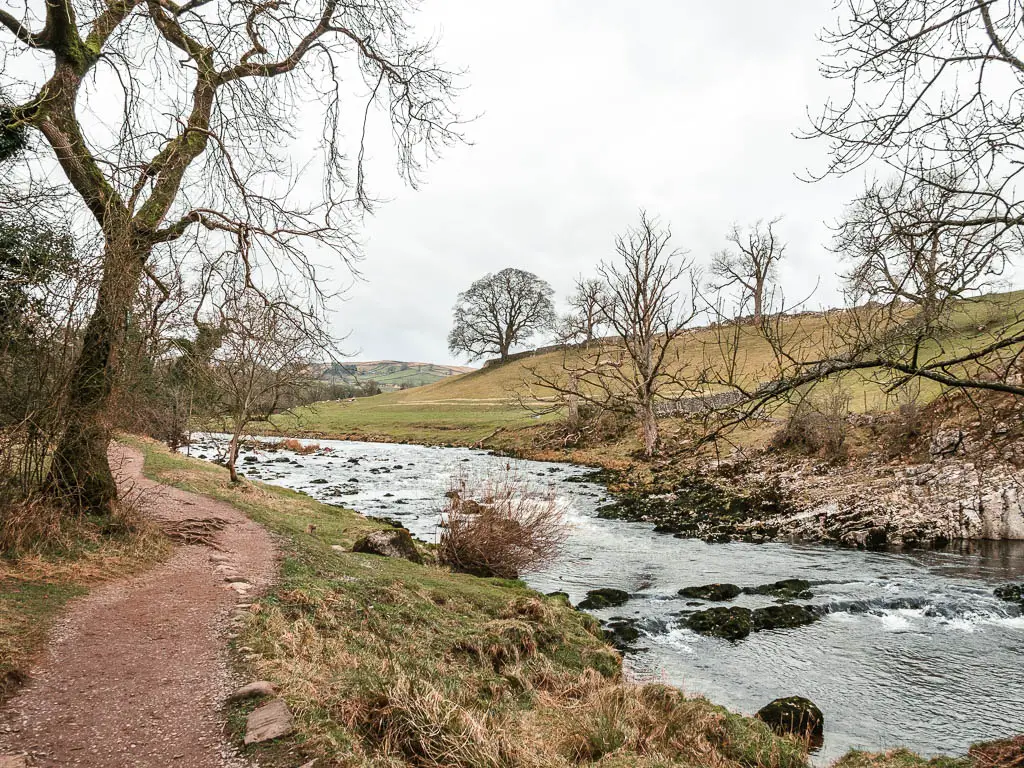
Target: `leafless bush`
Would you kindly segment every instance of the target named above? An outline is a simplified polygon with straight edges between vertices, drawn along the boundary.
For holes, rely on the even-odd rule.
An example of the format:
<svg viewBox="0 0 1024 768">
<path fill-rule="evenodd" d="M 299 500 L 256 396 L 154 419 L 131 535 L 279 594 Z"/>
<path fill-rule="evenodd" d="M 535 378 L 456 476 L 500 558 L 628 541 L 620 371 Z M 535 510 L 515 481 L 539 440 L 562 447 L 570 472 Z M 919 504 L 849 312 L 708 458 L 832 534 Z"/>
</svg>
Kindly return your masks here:
<svg viewBox="0 0 1024 768">
<path fill-rule="evenodd" d="M 882 444 L 889 455 L 894 456 L 907 452 L 926 431 L 926 422 L 925 415 L 915 396 L 900 402 L 895 410 L 889 414 L 881 426 L 880 435 Z"/>
<path fill-rule="evenodd" d="M 844 389 L 836 388 L 820 396 L 804 396 L 794 407 L 784 426 L 772 438 L 771 447 L 776 450 L 783 450 L 818 456 L 832 460 L 843 458 L 846 454 L 850 397 Z"/>
<path fill-rule="evenodd" d="M 482 481 L 473 481 L 462 475 L 453 480 L 444 512 L 444 528 L 439 541 L 439 562 L 457 571 L 488 577 L 516 578 L 522 573 L 536 570 L 551 562 L 559 553 L 567 534 L 564 518 L 556 499 L 550 493 L 540 492 L 507 464 L 504 469 Z"/>
</svg>

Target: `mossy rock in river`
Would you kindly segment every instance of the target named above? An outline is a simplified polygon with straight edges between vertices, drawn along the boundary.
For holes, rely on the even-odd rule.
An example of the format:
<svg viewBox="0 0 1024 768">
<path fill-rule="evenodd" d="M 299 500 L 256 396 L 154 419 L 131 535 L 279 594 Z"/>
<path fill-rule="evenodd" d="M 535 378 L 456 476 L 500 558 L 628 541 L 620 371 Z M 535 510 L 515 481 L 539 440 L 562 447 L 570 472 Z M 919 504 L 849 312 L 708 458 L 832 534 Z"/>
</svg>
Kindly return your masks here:
<svg viewBox="0 0 1024 768">
<path fill-rule="evenodd" d="M 1024 584 L 1014 585 L 1011 584 L 996 588 L 994 592 L 995 596 L 1007 602 L 1016 602 L 1024 604 Z"/>
<path fill-rule="evenodd" d="M 753 629 L 752 612 L 749 608 L 735 607 L 717 607 L 694 613 L 685 619 L 685 625 L 693 631 L 699 634 L 736 641 L 747 637 Z"/>
<path fill-rule="evenodd" d="M 810 700 L 799 696 L 793 696 L 774 700 L 757 712 L 755 717 L 766 723 L 772 730 L 781 735 L 793 735 L 808 741 L 813 745 L 821 745 L 824 732 L 824 716 L 820 709 Z"/>
<path fill-rule="evenodd" d="M 756 609 L 752 613 L 752 620 L 755 631 L 771 629 L 793 628 L 810 624 L 818 620 L 819 616 L 808 607 L 791 604 L 785 604 Z"/>
<path fill-rule="evenodd" d="M 629 593 L 623 590 L 611 588 L 600 588 L 587 592 L 587 597 L 578 604 L 577 608 L 592 610 L 619 606 L 627 602 L 629 598 Z"/>
<path fill-rule="evenodd" d="M 738 596 L 742 591 L 737 585 L 726 583 L 714 583 L 705 585 L 683 588 L 678 591 L 678 595 L 689 598 L 717 602 L 731 600 Z"/>
<path fill-rule="evenodd" d="M 636 619 L 615 617 L 602 626 L 606 639 L 612 646 L 621 651 L 633 650 L 635 641 L 639 639 L 641 632 L 636 627 Z"/>
<path fill-rule="evenodd" d="M 811 582 L 800 579 L 786 579 L 775 582 L 754 587 L 745 587 L 742 591 L 747 594 L 767 595 L 785 599 L 809 599 L 814 596 L 810 590 Z"/>
</svg>

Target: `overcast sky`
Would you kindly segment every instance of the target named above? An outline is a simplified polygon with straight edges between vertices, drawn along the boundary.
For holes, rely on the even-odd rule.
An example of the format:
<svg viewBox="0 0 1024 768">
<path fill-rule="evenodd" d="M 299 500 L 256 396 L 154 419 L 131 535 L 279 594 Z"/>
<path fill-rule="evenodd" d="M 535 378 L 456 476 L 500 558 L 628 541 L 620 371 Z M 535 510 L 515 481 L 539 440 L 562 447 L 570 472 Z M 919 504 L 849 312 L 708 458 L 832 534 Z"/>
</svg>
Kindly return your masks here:
<svg viewBox="0 0 1024 768">
<path fill-rule="evenodd" d="M 675 244 L 703 263 L 725 245 L 724 236 L 731 224 L 784 215 L 779 231 L 789 245 L 780 280 L 788 300 L 808 294 L 820 280 L 811 305 L 836 304 L 839 265 L 826 250 L 828 227 L 863 181 L 853 178 L 808 184 L 795 174 L 825 165 L 826 145 L 794 138 L 837 86 L 818 76 L 819 31 L 833 20 L 832 4 L 821 0 L 735 0 L 729 3 L 660 2 L 627 3 L 598 0 L 527 0 L 513 5 L 464 0 L 425 0 L 416 21 L 423 34 L 439 33 L 441 58 L 450 66 L 467 68 L 461 113 L 482 115 L 465 130 L 473 146 L 455 148 L 429 169 L 420 190 L 406 189 L 384 172 L 375 172 L 375 192 L 390 199 L 365 223 L 363 277 L 336 314 L 337 329 L 352 331 L 346 347 L 356 358 L 463 362 L 448 353 L 446 339 L 456 294 L 485 273 L 512 266 L 534 272 L 552 284 L 560 307 L 576 275 L 592 273 L 596 262 L 611 255 L 614 235 L 635 221 L 640 206 L 672 223 Z M 387 134 L 383 123 L 375 154 L 384 159 Z"/>
</svg>

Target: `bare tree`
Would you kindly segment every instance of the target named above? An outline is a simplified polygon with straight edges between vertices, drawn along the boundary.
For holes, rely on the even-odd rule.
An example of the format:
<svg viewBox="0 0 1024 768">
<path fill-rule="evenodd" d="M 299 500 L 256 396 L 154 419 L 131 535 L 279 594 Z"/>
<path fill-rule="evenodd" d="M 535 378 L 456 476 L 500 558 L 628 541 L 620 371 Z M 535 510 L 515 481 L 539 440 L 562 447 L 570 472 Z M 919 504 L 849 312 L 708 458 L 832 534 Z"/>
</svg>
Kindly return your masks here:
<svg viewBox="0 0 1024 768">
<path fill-rule="evenodd" d="M 238 482 L 236 463 L 242 437 L 252 422 L 267 421 L 281 409 L 283 403 L 290 403 L 301 389 L 307 385 L 317 364 L 329 350 L 330 342 L 323 330 L 307 316 L 294 310 L 291 302 L 280 298 L 269 301 L 263 296 L 248 291 L 230 299 L 222 309 L 219 327 L 221 346 L 213 355 L 207 373 L 220 415 L 227 421 L 231 434 L 226 459 L 231 481 Z"/>
<path fill-rule="evenodd" d="M 448 338 L 449 349 L 453 354 L 464 353 L 475 359 L 491 354 L 498 354 L 503 361 L 507 359 L 511 348 L 525 342 L 535 334 L 552 328 L 555 321 L 555 313 L 551 299 L 553 292 L 550 286 L 533 273 L 513 268 L 506 268 L 495 274 L 488 274 L 473 283 L 470 288 L 460 294 L 453 310 L 453 326 Z"/>
<path fill-rule="evenodd" d="M 671 230 L 641 210 L 639 223 L 615 239 L 616 261 L 604 262 L 597 268 L 603 283 L 602 312 L 611 335 L 584 349 L 565 351 L 561 370 L 551 373 L 539 368 L 530 369 L 533 382 L 558 394 L 571 411 L 586 403 L 599 410 L 631 415 L 639 426 L 646 457 L 655 454 L 659 443 L 659 402 L 688 388 L 680 364 L 680 348 L 687 324 L 696 317 L 698 276 L 682 251 L 670 248 Z"/>
<path fill-rule="evenodd" d="M 998 224 L 1012 228 L 1024 223 L 1024 214 L 1016 182 L 1022 158 L 1021 143 L 1008 138 L 1024 132 L 1024 117 L 1018 93 L 1024 84 L 1024 5 L 1003 0 L 844 0 L 837 25 L 822 36 L 830 51 L 820 64 L 824 76 L 848 83 L 848 94 L 827 104 L 807 135 L 827 140 L 832 157 L 825 174 L 844 174 L 876 159 L 909 176 L 925 181 L 931 172 L 956 168 L 957 191 L 979 198 L 971 215 L 946 222 L 968 228 Z"/>
<path fill-rule="evenodd" d="M 712 290 L 721 291 L 736 287 L 740 289 L 740 312 L 748 301 L 752 302 L 754 324 L 760 323 L 762 315 L 770 301 L 772 288 L 777 278 L 777 266 L 784 256 L 785 244 L 778 240 L 774 229 L 782 217 L 777 217 L 765 223 L 760 220 L 746 230 L 735 224 L 726 238 L 735 248 L 721 251 L 713 256 L 710 271 L 713 278 Z"/>
<path fill-rule="evenodd" d="M 955 302 L 991 289 L 1018 248 L 1017 239 L 1008 237 L 1002 225 L 965 228 L 948 222 L 969 217 L 978 199 L 957 190 L 956 178 L 949 173 L 935 172 L 922 181 L 895 179 L 885 183 L 874 183 L 850 205 L 836 233 L 835 250 L 853 263 L 846 281 L 854 304 L 865 298 L 885 304 L 901 301 L 913 305 L 912 319 L 921 333 L 935 332 Z"/>
<path fill-rule="evenodd" d="M 570 313 L 562 319 L 558 337 L 562 343 L 572 343 L 576 342 L 591 343 L 606 325 L 606 319 L 604 315 L 603 305 L 607 303 L 605 295 L 605 284 L 601 279 L 580 277 L 576 279 L 574 292 L 569 299 Z"/>
<path fill-rule="evenodd" d="M 755 375 L 718 377 L 740 397 L 740 406 L 723 413 L 726 422 L 733 424 L 760 413 L 820 382 L 853 373 L 874 379 L 886 393 L 926 380 L 947 388 L 1005 392 L 1024 397 L 1019 361 L 1024 335 L 1024 311 L 993 296 L 986 306 L 973 298 L 990 286 L 1019 248 L 1024 214 L 1017 181 L 1023 158 L 1020 142 L 1009 138 L 1024 132 L 1024 116 L 1019 95 L 1024 84 L 1024 5 L 994 0 L 843 0 L 839 23 L 823 37 L 831 52 L 821 61 L 824 75 L 847 83 L 848 93 L 825 107 L 807 135 L 828 141 L 832 160 L 820 176 L 847 174 L 873 162 L 893 169 L 893 180 L 872 186 L 851 207 L 838 232 L 836 248 L 851 258 L 850 295 L 853 300 L 872 299 L 871 303 L 826 314 L 805 323 L 803 318 L 781 318 L 762 325 L 768 363 Z M 962 335 L 943 333 L 942 318 L 954 303 L 964 325 Z M 973 307 L 979 306 L 989 319 L 971 323 Z"/>
<path fill-rule="evenodd" d="M 5 62 L 21 55 L 38 76 L 30 83 L 17 78 L 27 68 L 8 66 L 0 75 L 0 88 L 14 103 L 0 110 L 0 159 L 41 167 L 54 160 L 104 237 L 102 273 L 93 314 L 85 330 L 70 389 L 65 431 L 53 458 L 50 487 L 81 508 L 102 513 L 117 496 L 106 455 L 109 433 L 106 415 L 124 335 L 124 322 L 143 279 L 152 279 L 151 256 L 170 247 L 203 251 L 215 259 L 237 257 L 253 287 L 284 274 L 301 275 L 316 293 L 312 253 L 328 249 L 348 263 L 358 255 L 351 234 L 353 207 L 368 207 L 361 146 L 349 155 L 343 145 L 343 103 L 350 89 L 348 73 L 356 68 L 367 91 L 358 113 L 366 122 L 377 104 L 391 120 L 401 174 L 414 184 L 423 161 L 459 136 L 451 106 L 453 75 L 435 62 L 432 46 L 411 40 L 405 0 L 357 3 L 346 0 L 300 0 L 287 4 L 249 0 L 97 0 L 47 0 L 17 16 L 0 10 L 0 24 L 12 35 Z M 294 168 L 308 168 L 318 193 L 304 194 Z M 296 136 L 310 121 L 322 128 L 320 142 Z M 289 157 L 310 146 L 319 157 Z"/>
</svg>

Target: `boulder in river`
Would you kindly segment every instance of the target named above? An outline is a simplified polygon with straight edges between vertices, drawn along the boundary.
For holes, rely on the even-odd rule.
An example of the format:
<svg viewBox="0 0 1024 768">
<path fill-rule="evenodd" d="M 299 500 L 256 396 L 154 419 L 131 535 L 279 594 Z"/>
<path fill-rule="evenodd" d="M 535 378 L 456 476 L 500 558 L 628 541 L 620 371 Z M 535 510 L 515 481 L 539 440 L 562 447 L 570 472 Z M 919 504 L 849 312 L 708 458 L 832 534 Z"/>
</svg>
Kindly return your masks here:
<svg viewBox="0 0 1024 768">
<path fill-rule="evenodd" d="M 578 604 L 577 608 L 586 609 L 599 609 L 619 606 L 627 602 L 629 598 L 629 593 L 623 590 L 612 588 L 601 588 L 588 591 L 585 599 Z"/>
<path fill-rule="evenodd" d="M 417 563 L 422 563 L 422 558 L 408 530 L 396 528 L 376 531 L 357 540 L 352 547 L 353 552 L 405 559 Z"/>
<path fill-rule="evenodd" d="M 751 609 L 740 607 L 717 607 L 693 613 L 685 619 L 686 627 L 699 634 L 735 641 L 747 637 L 753 629 L 752 614 Z"/>
<path fill-rule="evenodd" d="M 1024 604 L 1024 584 L 1015 585 L 1011 584 L 996 588 L 994 592 L 995 596 L 1007 602 L 1016 602 Z"/>
<path fill-rule="evenodd" d="M 700 586 L 688 587 L 679 590 L 678 594 L 684 597 L 715 602 L 731 600 L 738 596 L 742 591 L 737 585 L 726 583 L 714 583 Z"/>
<path fill-rule="evenodd" d="M 820 617 L 808 607 L 792 604 L 770 606 L 753 610 L 751 617 L 755 630 L 794 628 L 812 623 Z"/>
<path fill-rule="evenodd" d="M 767 595 L 787 599 L 809 599 L 814 596 L 810 590 L 811 582 L 801 579 L 787 579 L 754 587 L 745 587 L 742 591 L 747 594 Z"/>
<path fill-rule="evenodd" d="M 757 712 L 755 716 L 767 724 L 772 730 L 781 735 L 793 735 L 807 740 L 813 745 L 820 745 L 823 739 L 824 729 L 824 716 L 820 709 L 810 700 L 799 696 L 793 696 L 774 700 Z"/>
<path fill-rule="evenodd" d="M 607 641 L 618 650 L 623 651 L 632 650 L 635 641 L 639 639 L 641 632 L 636 628 L 636 619 L 614 617 L 602 626 Z"/>
</svg>

